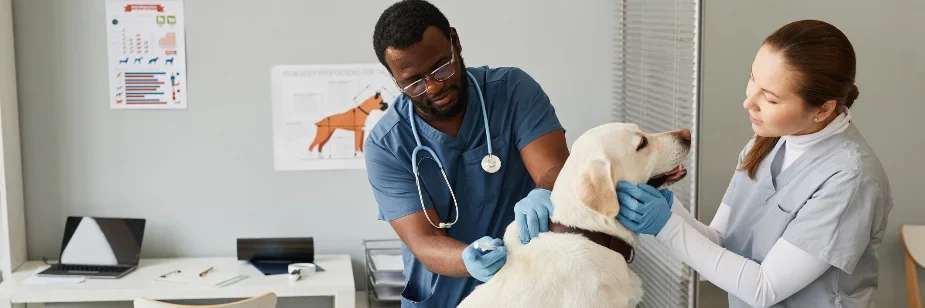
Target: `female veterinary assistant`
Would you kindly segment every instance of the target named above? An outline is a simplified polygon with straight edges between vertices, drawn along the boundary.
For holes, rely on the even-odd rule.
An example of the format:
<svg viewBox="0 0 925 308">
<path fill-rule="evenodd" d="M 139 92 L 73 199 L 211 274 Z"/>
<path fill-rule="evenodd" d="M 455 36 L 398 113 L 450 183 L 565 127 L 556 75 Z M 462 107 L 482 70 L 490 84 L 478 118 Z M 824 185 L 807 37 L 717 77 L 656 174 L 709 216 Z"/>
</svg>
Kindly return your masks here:
<svg viewBox="0 0 925 308">
<path fill-rule="evenodd" d="M 729 294 L 729 307 L 870 307 L 878 276 L 877 250 L 882 241 L 892 201 L 888 179 L 879 161 L 854 124 L 848 111 L 858 94 L 855 79 L 855 54 L 846 36 L 832 25 L 819 21 L 805 20 L 787 24 L 766 38 L 753 63 L 744 103 L 756 135 L 740 154 L 738 167 L 710 226 L 701 224 L 673 199 L 670 191 L 619 183 L 618 191 L 621 208 L 618 220 L 629 229 L 656 236 L 673 254 Z"/>
<path fill-rule="evenodd" d="M 391 74 L 402 93 L 395 101 L 391 109 L 370 132 L 365 148 L 369 182 L 379 207 L 379 219 L 389 222 L 403 242 L 402 253 L 406 283 L 400 299 L 403 307 L 455 307 L 480 282 L 489 280 L 506 262 L 506 249 L 502 247 L 486 252 L 477 251 L 471 244 L 490 241 L 498 247 L 505 228 L 515 220 L 534 220 L 541 215 L 537 210 L 551 208 L 549 190 L 568 154 L 564 133 L 549 99 L 537 82 L 523 71 L 515 68 L 466 68 L 461 55 L 462 46 L 458 34 L 436 7 L 421 0 L 403 0 L 385 10 L 376 25 L 373 45 L 379 59 Z"/>
</svg>

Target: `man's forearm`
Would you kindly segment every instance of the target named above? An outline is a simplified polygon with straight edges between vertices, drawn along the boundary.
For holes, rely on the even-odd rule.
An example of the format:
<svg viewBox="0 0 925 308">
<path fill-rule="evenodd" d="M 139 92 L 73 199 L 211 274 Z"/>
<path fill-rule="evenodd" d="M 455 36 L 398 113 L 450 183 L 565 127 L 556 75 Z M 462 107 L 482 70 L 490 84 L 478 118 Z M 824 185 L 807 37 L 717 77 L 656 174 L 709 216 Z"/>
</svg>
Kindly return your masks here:
<svg viewBox="0 0 925 308">
<path fill-rule="evenodd" d="M 429 271 L 441 275 L 457 277 L 468 277 L 470 276 L 462 260 L 462 252 L 467 244 L 446 236 L 429 235 L 420 239 L 420 243 L 411 248 L 413 253 Z"/>
<path fill-rule="evenodd" d="M 536 188 L 541 188 L 549 190 L 553 189 L 555 182 L 563 166 L 562 164 L 555 164 L 557 165 L 552 165 L 546 168 L 545 172 L 540 177 L 536 184 Z"/>
</svg>

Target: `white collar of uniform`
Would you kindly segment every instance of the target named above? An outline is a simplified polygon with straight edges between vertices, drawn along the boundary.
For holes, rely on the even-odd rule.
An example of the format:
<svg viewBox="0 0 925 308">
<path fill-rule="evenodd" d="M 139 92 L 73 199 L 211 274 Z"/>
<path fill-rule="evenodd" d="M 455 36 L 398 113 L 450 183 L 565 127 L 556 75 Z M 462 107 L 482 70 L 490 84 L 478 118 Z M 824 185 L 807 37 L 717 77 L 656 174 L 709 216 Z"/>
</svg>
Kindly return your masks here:
<svg viewBox="0 0 925 308">
<path fill-rule="evenodd" d="M 851 117 L 849 110 L 845 107 L 841 113 L 830 123 L 824 128 L 818 132 L 806 135 L 790 135 L 781 137 L 785 140 L 788 149 L 804 152 L 811 147 L 821 141 L 827 138 L 840 133 L 847 129 L 850 123 Z"/>
</svg>

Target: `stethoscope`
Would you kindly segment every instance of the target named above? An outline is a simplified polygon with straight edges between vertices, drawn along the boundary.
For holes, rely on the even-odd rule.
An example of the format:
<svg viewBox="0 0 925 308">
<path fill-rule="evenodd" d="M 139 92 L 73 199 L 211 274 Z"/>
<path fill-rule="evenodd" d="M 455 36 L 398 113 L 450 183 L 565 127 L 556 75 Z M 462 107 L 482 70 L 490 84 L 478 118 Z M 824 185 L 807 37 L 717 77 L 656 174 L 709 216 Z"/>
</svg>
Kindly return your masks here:
<svg viewBox="0 0 925 308">
<path fill-rule="evenodd" d="M 436 228 L 444 229 L 448 229 L 458 221 L 459 215 L 458 205 L 455 196 L 455 194 L 448 180 L 442 163 L 433 150 L 429 147 L 423 146 L 418 136 L 415 126 L 415 122 L 413 108 L 413 104 L 409 103 L 409 118 L 413 134 L 417 145 L 413 150 L 411 159 L 415 176 L 415 182 L 418 190 L 420 203 L 429 223 Z M 420 186 L 419 165 L 421 161 L 417 161 L 417 153 L 422 150 L 429 152 L 432 157 L 425 157 L 434 161 L 439 167 L 451 195 L 454 205 L 456 213 L 454 221 L 451 223 L 440 222 L 439 225 L 434 225 L 426 211 Z M 486 141 L 488 149 L 488 154 L 482 159 L 481 164 L 484 171 L 488 173 L 495 173 L 501 169 L 501 160 L 496 156 L 493 153 L 486 109 L 485 104 L 480 87 L 472 74 L 467 69 L 466 73 L 471 82 L 475 85 L 481 106 L 484 123 L 485 127 Z"/>
</svg>

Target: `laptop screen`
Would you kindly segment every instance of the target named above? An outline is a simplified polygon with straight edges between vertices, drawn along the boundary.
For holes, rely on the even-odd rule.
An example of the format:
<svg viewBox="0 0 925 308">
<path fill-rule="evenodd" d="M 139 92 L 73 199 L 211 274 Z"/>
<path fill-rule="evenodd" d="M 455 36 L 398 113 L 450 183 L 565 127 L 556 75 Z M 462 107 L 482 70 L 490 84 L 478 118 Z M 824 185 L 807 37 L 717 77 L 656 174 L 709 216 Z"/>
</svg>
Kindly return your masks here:
<svg viewBox="0 0 925 308">
<path fill-rule="evenodd" d="M 60 264 L 103 265 L 138 265 L 145 224 L 145 219 L 86 217 L 70 216 L 67 220 L 62 245 L 60 259 Z"/>
</svg>

